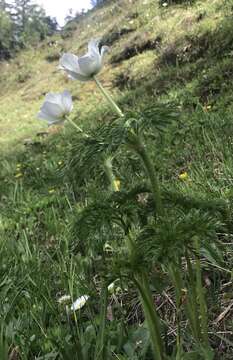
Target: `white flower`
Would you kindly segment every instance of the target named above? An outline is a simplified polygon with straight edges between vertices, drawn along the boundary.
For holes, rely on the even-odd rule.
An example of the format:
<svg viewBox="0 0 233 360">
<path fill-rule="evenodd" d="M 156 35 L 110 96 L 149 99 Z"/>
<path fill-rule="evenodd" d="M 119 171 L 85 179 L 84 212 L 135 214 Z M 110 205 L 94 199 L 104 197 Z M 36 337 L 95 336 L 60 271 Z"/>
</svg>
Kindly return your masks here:
<svg viewBox="0 0 233 360">
<path fill-rule="evenodd" d="M 80 297 L 76 299 L 76 300 L 71 306 L 71 311 L 75 311 L 81 309 L 85 304 L 89 298 L 89 296 L 88 295 L 84 295 Z"/>
<path fill-rule="evenodd" d="M 103 54 L 110 49 L 106 46 L 102 46 L 100 50 L 99 45 L 99 40 L 91 40 L 88 44 L 88 52 L 84 56 L 80 57 L 70 53 L 65 53 L 60 60 L 60 69 L 65 70 L 70 78 L 79 80 L 84 81 L 90 80 L 94 76 L 100 71 L 103 65 Z"/>
<path fill-rule="evenodd" d="M 70 295 L 64 295 L 62 296 L 57 300 L 59 304 L 62 304 L 67 302 L 70 301 L 71 297 Z"/>
<path fill-rule="evenodd" d="M 48 93 L 45 98 L 45 100 L 37 116 L 40 119 L 46 120 L 50 126 L 51 124 L 61 123 L 65 120 L 65 116 L 69 114 L 72 110 L 73 107 L 71 94 L 67 91 L 66 90 L 62 93 Z"/>
<path fill-rule="evenodd" d="M 120 280 L 118 279 L 117 279 L 111 283 L 110 284 L 109 286 L 108 284 L 108 292 L 111 294 L 119 292 L 119 288 L 121 292 L 121 288 L 119 287 L 120 286 L 116 287 L 116 283 Z"/>
<path fill-rule="evenodd" d="M 115 282 L 113 282 L 108 286 L 108 290 L 112 295 L 114 293 L 115 287 Z"/>
</svg>

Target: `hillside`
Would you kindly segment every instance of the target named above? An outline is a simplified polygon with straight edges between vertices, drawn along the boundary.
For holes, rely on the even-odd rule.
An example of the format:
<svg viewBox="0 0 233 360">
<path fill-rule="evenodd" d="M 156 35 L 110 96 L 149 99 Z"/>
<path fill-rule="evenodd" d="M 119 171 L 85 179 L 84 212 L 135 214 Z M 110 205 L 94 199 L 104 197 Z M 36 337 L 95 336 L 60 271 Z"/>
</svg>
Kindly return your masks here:
<svg viewBox="0 0 233 360">
<path fill-rule="evenodd" d="M 122 359 L 231 360 L 233 350 L 232 297 L 232 204 L 233 148 L 232 133 L 233 90 L 232 86 L 233 64 L 232 0 L 169 1 L 141 0 L 110 1 L 90 11 L 61 36 L 57 35 L 32 48 L 19 53 L 15 59 L 0 63 L 0 167 L 0 359 Z M 93 81 L 82 82 L 70 80 L 58 67 L 60 57 L 67 51 L 81 56 L 86 52 L 88 41 L 94 38 L 101 38 L 101 44 L 111 47 L 98 78 L 126 115 L 120 122 Z M 74 102 L 72 120 L 88 135 L 84 138 L 69 125 L 47 127 L 46 122 L 37 120 L 36 116 L 47 92 L 59 92 L 66 89 L 71 92 Z M 78 297 L 88 293 L 88 303 L 83 309 L 71 314 L 58 300 L 68 293 L 73 301 Z M 112 193 L 108 185 L 117 184 L 116 191 Z M 112 167 L 106 167 L 105 159 L 111 159 Z M 155 318 L 158 314 L 160 326 L 158 330 Z M 151 308 L 152 303 L 157 309 L 156 316 Z M 164 209 L 159 209 L 159 195 Z M 106 291 L 110 283 L 114 283 L 110 291 Z M 153 333 L 153 325 L 161 334 Z"/>
<path fill-rule="evenodd" d="M 146 96 L 153 96 L 158 101 L 165 98 L 187 107 L 193 108 L 196 103 L 218 109 L 219 105 L 230 108 L 232 103 L 232 96 L 230 83 L 232 50 L 231 2 L 205 1 L 196 2 L 194 6 L 182 5 L 171 5 L 167 7 L 159 6 L 152 1 L 120 1 L 116 3 L 111 2 L 103 8 L 91 12 L 77 24 L 77 30 L 67 39 L 54 38 L 34 49 L 25 52 L 18 56 L 16 60 L 1 65 L 1 137 L 5 150 L 13 141 L 28 135 L 30 127 L 33 135 L 37 129 L 43 129 L 34 118 L 45 93 L 49 91 L 58 91 L 64 88 L 64 75 L 57 68 L 60 55 L 66 51 L 81 54 L 85 53 L 88 40 L 94 37 L 102 38 L 103 43 L 111 46 L 111 51 L 107 59 L 105 68 L 101 75 L 101 79 L 110 88 L 114 88 L 117 95 L 121 102 L 125 93 L 132 97 L 137 96 L 140 86 L 146 89 Z M 85 92 L 85 98 L 94 91 L 90 83 L 84 85 L 67 82 L 65 86 L 79 97 L 82 118 L 85 118 L 86 113 L 82 105 L 84 100 L 86 109 L 86 100 L 81 94 Z M 89 106 L 95 108 L 96 96 L 88 99 Z"/>
</svg>

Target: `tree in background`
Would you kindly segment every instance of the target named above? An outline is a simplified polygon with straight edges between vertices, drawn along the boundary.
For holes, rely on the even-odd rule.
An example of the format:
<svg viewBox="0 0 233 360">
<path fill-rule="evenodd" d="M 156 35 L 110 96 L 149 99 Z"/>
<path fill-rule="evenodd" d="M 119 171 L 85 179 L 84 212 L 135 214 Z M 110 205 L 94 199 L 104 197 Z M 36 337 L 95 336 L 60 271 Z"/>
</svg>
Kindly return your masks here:
<svg viewBox="0 0 233 360">
<path fill-rule="evenodd" d="M 15 26 L 15 30 L 20 39 L 25 46 L 28 43 L 33 43 L 39 40 L 43 40 L 47 35 L 51 35 L 57 28 L 57 21 L 46 16 L 44 9 L 39 6 L 35 4 L 30 0 L 13 0 L 10 10 L 10 14 L 12 19 Z"/>
<path fill-rule="evenodd" d="M 10 2 L 6 0 L 0 0 L 0 59 L 10 57 L 16 49 L 22 48 L 28 45 L 35 44 L 42 40 L 47 36 L 54 34 L 57 30 L 58 25 L 56 19 L 46 16 L 44 9 L 37 5 L 31 0 L 13 0 Z"/>
<path fill-rule="evenodd" d="M 13 28 L 13 24 L 10 17 L 9 16 L 0 5 L 0 59 L 6 59 L 10 57 L 11 55 L 11 49 L 13 48 L 14 44 Z"/>
</svg>

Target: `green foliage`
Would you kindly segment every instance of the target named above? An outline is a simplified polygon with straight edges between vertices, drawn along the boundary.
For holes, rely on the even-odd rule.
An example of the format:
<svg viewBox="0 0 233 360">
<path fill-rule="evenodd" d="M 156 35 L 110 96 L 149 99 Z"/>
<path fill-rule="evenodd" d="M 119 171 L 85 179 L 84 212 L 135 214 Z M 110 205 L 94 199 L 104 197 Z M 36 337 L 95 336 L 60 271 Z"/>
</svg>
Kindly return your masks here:
<svg viewBox="0 0 233 360">
<path fill-rule="evenodd" d="M 17 50 L 28 45 L 36 44 L 47 36 L 52 35 L 57 31 L 57 24 L 56 20 L 46 16 L 44 10 L 30 0 L 16 0 L 9 3 L 4 1 L 1 5 L 0 10 L 0 59 L 3 58 L 3 59 L 11 57 L 14 53 Z"/>
<path fill-rule="evenodd" d="M 196 1 L 194 0 L 159 0 L 159 4 L 162 6 L 172 5 L 179 4 L 190 5 L 194 3 Z M 166 4 L 168 5 L 163 5 Z"/>
<path fill-rule="evenodd" d="M 33 4 L 30 0 L 15 0 L 11 6 L 10 14 L 13 20 L 16 34 L 19 38 L 19 40 L 24 47 L 28 43 L 35 43 L 39 40 L 43 40 L 46 36 L 53 33 L 56 29 L 56 22 L 48 17 L 46 17 L 44 10 L 37 5 Z"/>
<path fill-rule="evenodd" d="M 63 39 L 65 39 L 71 37 L 77 28 L 77 24 L 76 21 L 69 21 L 64 27 L 62 30 L 62 31 L 61 35 Z"/>
<path fill-rule="evenodd" d="M 11 20 L 9 15 L 2 10 L 0 8 L 0 56 L 0 60 L 2 59 L 6 59 L 10 57 L 14 41 L 13 32 L 13 24 Z"/>
</svg>

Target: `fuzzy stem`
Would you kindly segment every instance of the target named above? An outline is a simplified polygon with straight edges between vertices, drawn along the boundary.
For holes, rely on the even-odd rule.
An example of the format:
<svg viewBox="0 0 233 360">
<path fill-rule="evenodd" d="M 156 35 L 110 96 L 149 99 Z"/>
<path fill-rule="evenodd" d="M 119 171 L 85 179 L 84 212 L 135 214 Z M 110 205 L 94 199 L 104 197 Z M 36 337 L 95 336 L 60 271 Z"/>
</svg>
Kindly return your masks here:
<svg viewBox="0 0 233 360">
<path fill-rule="evenodd" d="M 111 158 L 107 158 L 104 162 L 104 165 L 105 173 L 109 181 L 111 189 L 114 192 L 119 191 L 119 189 L 116 182 L 116 179 L 113 172 L 112 167 L 112 163 Z"/>
<path fill-rule="evenodd" d="M 155 171 L 153 163 L 147 151 L 146 147 L 143 143 L 140 137 L 136 134 L 132 132 L 131 131 L 129 141 L 132 146 L 133 144 L 133 149 L 135 150 L 142 160 L 150 181 L 151 185 L 153 198 L 155 205 L 156 210 L 156 214 L 159 216 L 163 215 L 163 209 L 160 191 L 158 180 Z"/>
<path fill-rule="evenodd" d="M 124 117 L 124 115 L 121 110 L 118 106 L 113 100 L 106 90 L 104 89 L 102 85 L 96 77 L 94 76 L 93 78 L 97 86 L 101 92 L 110 104 L 113 109 L 120 117 Z"/>
<path fill-rule="evenodd" d="M 197 342 L 200 342 L 200 336 L 201 330 L 199 320 L 198 306 L 197 301 L 197 297 L 195 285 L 195 277 L 194 275 L 192 266 L 188 252 L 186 250 L 185 256 L 187 264 L 187 268 L 190 284 L 188 291 L 187 303 L 186 304 L 187 313 L 192 331 L 194 337 Z"/>
<path fill-rule="evenodd" d="M 94 359 L 97 359 L 104 360 L 105 356 L 105 345 L 106 325 L 107 309 L 108 289 L 106 284 L 104 281 L 101 293 L 101 300 L 102 300 L 100 316 L 100 326 L 99 335 L 96 346 Z"/>
<path fill-rule="evenodd" d="M 196 283 L 198 299 L 200 310 L 200 319 L 202 331 L 201 330 L 203 341 L 204 343 L 207 348 L 211 348 L 210 347 L 208 336 L 208 327 L 207 322 L 208 324 L 207 310 L 202 283 L 201 269 L 200 256 L 200 242 L 199 240 L 196 236 L 194 240 L 196 251 Z"/>
<path fill-rule="evenodd" d="M 154 360 L 165 360 L 164 353 L 163 344 L 161 335 L 159 319 L 156 311 L 151 292 L 149 287 L 148 278 L 143 271 L 139 276 L 134 276 L 134 281 L 137 287 L 141 297 L 146 321 L 149 329 L 151 341 L 152 348 L 154 356 Z"/>
<path fill-rule="evenodd" d="M 68 117 L 66 119 L 72 126 L 76 128 L 76 131 L 77 129 L 79 133 L 81 133 L 87 138 L 89 137 L 75 122 Z"/>
<path fill-rule="evenodd" d="M 127 245 L 130 256 L 132 256 L 135 250 L 135 243 L 133 239 L 132 234 L 133 233 L 129 232 L 126 237 L 126 245 Z"/>
<path fill-rule="evenodd" d="M 182 278 L 180 269 L 182 269 L 181 265 L 181 261 L 179 261 L 179 267 L 177 270 L 176 265 L 171 264 L 169 267 L 169 272 L 173 282 L 175 288 L 176 306 L 177 327 L 177 348 L 176 359 L 179 360 L 182 358 L 183 349 L 182 349 L 181 328 L 181 314 L 182 300 L 182 296 L 183 280 Z"/>
</svg>

